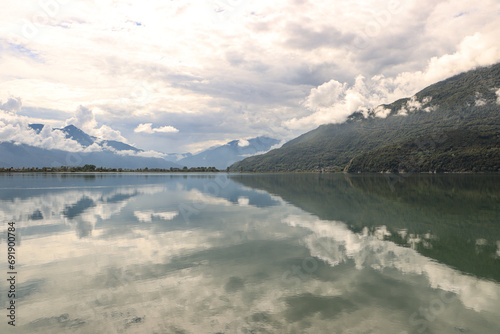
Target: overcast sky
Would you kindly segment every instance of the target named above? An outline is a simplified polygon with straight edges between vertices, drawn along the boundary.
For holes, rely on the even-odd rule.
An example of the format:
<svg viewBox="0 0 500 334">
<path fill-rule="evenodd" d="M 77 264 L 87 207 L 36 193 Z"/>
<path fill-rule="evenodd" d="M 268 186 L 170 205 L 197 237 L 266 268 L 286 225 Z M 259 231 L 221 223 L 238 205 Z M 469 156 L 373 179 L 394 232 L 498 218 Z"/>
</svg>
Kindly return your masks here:
<svg viewBox="0 0 500 334">
<path fill-rule="evenodd" d="M 500 61 L 500 4 L 499 0 L 407 1 L 295 0 L 181 0 L 159 1 L 96 0 L 76 1 L 61 0 L 11 1 L 4 1 L 0 18 L 0 141 L 12 138 L 19 127 L 6 128 L 8 124 L 44 123 L 55 127 L 73 124 L 94 135 L 109 139 L 120 139 L 144 149 L 172 153 L 192 152 L 235 139 L 246 139 L 261 135 L 287 140 L 325 123 L 341 122 L 354 111 L 411 96 L 427 85 L 481 65 L 489 65 Z"/>
</svg>

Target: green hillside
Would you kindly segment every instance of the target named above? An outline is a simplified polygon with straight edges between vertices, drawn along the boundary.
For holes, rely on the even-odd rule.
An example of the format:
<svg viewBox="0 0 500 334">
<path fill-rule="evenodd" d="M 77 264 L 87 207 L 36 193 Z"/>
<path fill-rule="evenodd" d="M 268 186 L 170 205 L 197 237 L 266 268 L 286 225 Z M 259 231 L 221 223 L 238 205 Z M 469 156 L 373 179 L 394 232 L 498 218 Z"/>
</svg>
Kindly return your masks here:
<svg viewBox="0 0 500 334">
<path fill-rule="evenodd" d="M 352 114 L 345 123 L 323 125 L 288 142 L 283 147 L 258 156 L 250 157 L 232 165 L 230 170 L 239 171 L 280 171 L 345 170 L 352 172 L 369 172 L 411 170 L 417 172 L 440 171 L 458 172 L 469 171 L 499 171 L 499 158 L 500 106 L 497 102 L 496 90 L 500 89 L 500 63 L 492 66 L 478 69 L 458 75 L 430 86 L 417 93 L 414 99 L 401 99 L 383 107 L 391 110 L 387 118 L 375 117 L 373 110 L 365 117 L 359 112 Z M 420 109 L 410 108 L 416 103 L 421 105 Z M 407 110 L 402 114 L 402 107 Z"/>
</svg>

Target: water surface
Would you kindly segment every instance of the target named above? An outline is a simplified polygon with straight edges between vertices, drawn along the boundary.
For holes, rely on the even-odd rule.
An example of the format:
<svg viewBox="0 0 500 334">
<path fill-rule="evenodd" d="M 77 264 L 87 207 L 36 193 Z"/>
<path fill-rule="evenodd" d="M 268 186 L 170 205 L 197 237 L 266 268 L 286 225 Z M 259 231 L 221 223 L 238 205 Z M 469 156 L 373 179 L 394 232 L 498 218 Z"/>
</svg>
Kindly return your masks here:
<svg viewBox="0 0 500 334">
<path fill-rule="evenodd" d="M 395 333 L 499 333 L 500 322 L 500 177 L 484 175 L 421 175 L 406 177 L 325 175 L 318 174 L 5 174 L 0 176 L 1 271 L 6 276 L 6 222 L 16 221 L 18 240 L 17 320 L 15 329 L 7 325 L 7 284 L 2 278 L 0 302 L 4 310 L 0 327 L 2 333 Z"/>
</svg>

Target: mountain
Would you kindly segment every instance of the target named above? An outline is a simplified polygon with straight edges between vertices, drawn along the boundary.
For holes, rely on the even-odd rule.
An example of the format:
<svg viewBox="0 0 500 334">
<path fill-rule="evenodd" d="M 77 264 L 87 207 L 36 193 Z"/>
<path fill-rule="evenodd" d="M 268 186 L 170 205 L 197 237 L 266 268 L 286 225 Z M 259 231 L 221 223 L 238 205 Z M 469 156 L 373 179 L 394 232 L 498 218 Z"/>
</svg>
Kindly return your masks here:
<svg viewBox="0 0 500 334">
<path fill-rule="evenodd" d="M 100 146 L 103 150 L 90 152 L 70 152 L 52 149 L 50 150 L 23 144 L 19 145 L 11 142 L 0 142 L 0 167 L 12 167 L 16 168 L 29 167 L 50 167 L 94 165 L 98 167 L 134 169 L 141 168 L 164 168 L 162 169 L 189 167 L 215 167 L 219 169 L 224 169 L 231 164 L 248 156 L 267 151 L 274 145 L 279 144 L 278 140 L 266 137 L 259 137 L 247 140 L 235 140 L 221 146 L 211 148 L 195 155 L 190 153 L 184 154 L 166 154 L 161 158 L 150 158 L 139 155 L 143 150 L 122 142 L 113 140 L 103 140 L 89 135 L 74 125 L 70 125 L 52 130 L 63 132 L 66 138 L 76 141 L 84 148 L 94 145 Z M 28 124 L 38 135 L 43 129 L 45 124 Z"/>
<path fill-rule="evenodd" d="M 66 134 L 66 138 L 74 140 L 84 147 L 88 147 L 94 143 L 94 138 L 93 138 L 84 132 L 80 129 L 73 125 L 69 125 L 61 129 L 53 129 L 56 130 L 61 131 Z"/>
<path fill-rule="evenodd" d="M 97 138 L 89 135 L 72 124 L 60 129 L 55 129 L 52 131 L 62 131 L 68 139 L 72 139 L 76 141 L 85 148 L 95 143 L 103 148 L 101 151 L 88 152 L 71 152 L 53 149 L 46 149 L 22 144 L 18 145 L 11 142 L 0 142 L 0 167 L 12 167 L 16 168 L 29 167 L 50 167 L 94 165 L 98 167 L 131 169 L 146 168 L 144 167 L 168 169 L 172 167 L 179 168 L 182 166 L 162 158 L 156 158 L 133 155 L 144 151 L 128 144 L 117 141 L 109 140 L 100 140 Z M 44 126 L 43 124 L 30 124 L 29 127 L 35 130 L 36 133 L 40 133 Z M 123 154 L 129 150 L 134 154 Z"/>
<path fill-rule="evenodd" d="M 99 140 L 95 137 L 89 135 L 80 129 L 73 125 L 69 125 L 65 127 L 60 129 L 59 128 L 53 129 L 65 133 L 66 138 L 74 140 L 84 147 L 87 147 L 95 143 L 102 147 L 108 146 L 118 151 L 124 151 L 143 152 L 144 150 L 135 147 L 125 143 L 113 140 Z M 38 134 L 43 128 L 45 124 L 29 124 L 29 127 L 34 130 Z"/>
<path fill-rule="evenodd" d="M 427 87 L 410 98 L 404 98 L 387 105 L 381 105 L 364 113 L 360 111 L 352 114 L 345 123 L 323 125 L 288 142 L 281 147 L 264 154 L 247 158 L 232 165 L 230 169 L 236 171 L 296 171 L 331 170 L 351 172 L 461 172 L 488 171 L 500 171 L 500 63 L 495 65 L 466 72 Z"/>
<path fill-rule="evenodd" d="M 2 142 L 0 145 L 0 167 L 12 167 L 16 168 L 29 167 L 39 167 L 82 166 L 87 164 L 99 167 L 114 168 L 135 169 L 148 167 L 149 168 L 162 168 L 167 169 L 171 167 L 178 168 L 181 166 L 160 158 L 151 158 L 136 156 L 120 155 L 114 152 L 109 151 L 91 152 L 86 153 L 82 152 L 70 152 L 59 150 L 49 150 L 37 147 L 25 145 L 26 144 L 17 145 L 10 142 Z"/>
<path fill-rule="evenodd" d="M 99 142 L 100 145 L 103 146 L 105 145 L 111 147 L 116 150 L 119 151 L 127 151 L 142 152 L 145 150 L 139 149 L 128 144 L 117 141 L 111 140 L 104 140 Z"/>
<path fill-rule="evenodd" d="M 29 127 L 34 130 L 35 130 L 36 134 L 39 134 L 42 129 L 43 129 L 44 125 L 45 124 L 29 124 Z"/>
<path fill-rule="evenodd" d="M 257 137 L 249 140 L 233 140 L 224 145 L 208 149 L 197 154 L 191 155 L 181 159 L 177 163 L 183 166 L 192 167 L 204 166 L 207 167 L 215 167 L 218 169 L 224 169 L 237 161 L 249 156 L 262 152 L 268 151 L 271 147 L 279 143 L 279 140 L 267 137 Z"/>
</svg>

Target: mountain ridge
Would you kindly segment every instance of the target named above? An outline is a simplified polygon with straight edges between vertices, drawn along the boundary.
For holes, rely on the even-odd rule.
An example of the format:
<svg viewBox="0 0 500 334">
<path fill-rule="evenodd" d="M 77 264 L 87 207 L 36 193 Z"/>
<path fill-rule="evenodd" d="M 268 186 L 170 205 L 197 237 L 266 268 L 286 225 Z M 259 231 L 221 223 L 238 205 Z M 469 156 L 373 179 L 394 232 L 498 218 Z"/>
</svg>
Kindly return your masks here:
<svg viewBox="0 0 500 334">
<path fill-rule="evenodd" d="M 175 163 L 159 157 L 138 156 L 137 154 L 145 151 L 123 142 L 112 140 L 105 140 L 89 135 L 74 125 L 69 125 L 62 128 L 55 128 L 51 131 L 59 131 L 65 134 L 66 139 L 73 140 L 80 144 L 83 148 L 87 148 L 93 145 L 97 145 L 101 149 L 89 151 L 78 151 L 74 152 L 58 149 L 49 149 L 23 144 L 19 144 L 6 141 L 0 143 L 0 167 L 12 168 L 34 167 L 32 168 L 51 167 L 92 165 L 110 168 L 115 168 L 136 169 L 148 167 L 165 169 L 174 168 L 180 168 L 181 166 Z M 38 134 L 45 128 L 45 124 L 34 124 L 27 125 Z"/>
<path fill-rule="evenodd" d="M 379 154 L 405 142 L 424 140 L 433 144 L 428 147 L 422 146 L 411 154 L 402 158 L 394 153 L 385 157 L 390 161 L 391 171 L 403 170 L 397 167 L 403 161 L 412 161 L 419 155 L 433 151 L 435 147 L 443 144 L 432 137 L 454 130 L 466 130 L 477 136 L 484 135 L 488 136 L 500 130 L 500 106 L 497 101 L 500 88 L 500 63 L 460 74 L 426 87 L 412 97 L 400 99 L 390 104 L 381 105 L 366 112 L 358 111 L 350 115 L 343 124 L 325 124 L 286 143 L 279 149 L 273 150 L 263 155 L 254 156 L 235 163 L 229 168 L 234 171 L 299 171 L 344 170 L 351 160 L 355 161 L 356 157 L 377 150 Z M 473 171 L 472 169 L 487 171 L 498 171 L 500 166 L 495 163 L 488 163 L 488 169 L 484 164 L 480 166 L 471 165 L 470 169 L 454 168 L 439 168 L 446 171 Z M 365 169 L 366 164 L 351 164 L 347 171 L 352 172 L 387 172 L 379 161 L 380 168 Z M 487 145 L 489 160 L 498 161 L 500 152 L 497 141 L 492 139 Z M 437 171 L 439 169 L 427 170 L 428 164 L 417 163 L 410 169 L 415 172 Z M 379 111 L 388 114 L 385 118 L 379 117 Z M 442 160 L 436 165 L 442 165 Z"/>
<path fill-rule="evenodd" d="M 212 147 L 199 153 L 184 157 L 176 162 L 187 167 L 208 166 L 212 166 L 218 169 L 225 169 L 235 162 L 249 155 L 254 155 L 259 152 L 268 151 L 272 146 L 276 145 L 280 142 L 279 140 L 264 136 L 253 138 L 245 141 L 233 140 L 223 145 Z"/>
<path fill-rule="evenodd" d="M 86 164 L 112 168 L 138 169 L 147 167 L 163 169 L 189 167 L 215 167 L 219 169 L 223 169 L 245 156 L 268 150 L 280 141 L 265 136 L 244 140 L 234 140 L 220 146 L 212 147 L 197 154 L 188 153 L 180 155 L 174 154 L 165 154 L 161 157 L 152 157 L 137 155 L 146 151 L 123 142 L 98 138 L 87 134 L 73 124 L 60 128 L 55 128 L 51 131 L 58 131 L 63 133 L 66 139 L 75 141 L 86 150 L 74 152 L 57 149 L 47 149 L 39 147 L 5 141 L 0 143 L 0 167 L 10 168 L 39 167 L 82 166 Z M 38 123 L 27 124 L 36 134 L 40 134 L 46 125 Z M 176 161 L 172 161 L 168 159 L 173 157 Z M 182 159 L 175 159 L 179 155 Z"/>
</svg>

